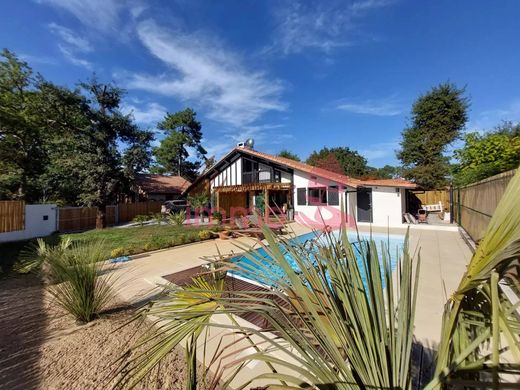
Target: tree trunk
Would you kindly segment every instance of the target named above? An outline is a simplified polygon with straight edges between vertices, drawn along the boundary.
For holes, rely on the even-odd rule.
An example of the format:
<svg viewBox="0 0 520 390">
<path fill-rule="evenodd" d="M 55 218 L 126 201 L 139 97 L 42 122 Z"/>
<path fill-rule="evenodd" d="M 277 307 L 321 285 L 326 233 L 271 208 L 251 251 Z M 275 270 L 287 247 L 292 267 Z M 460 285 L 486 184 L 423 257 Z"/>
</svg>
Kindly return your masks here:
<svg viewBox="0 0 520 390">
<path fill-rule="evenodd" d="M 96 229 L 102 229 L 106 228 L 106 206 L 104 205 L 102 206 L 98 206 L 98 209 L 96 217 Z"/>
</svg>

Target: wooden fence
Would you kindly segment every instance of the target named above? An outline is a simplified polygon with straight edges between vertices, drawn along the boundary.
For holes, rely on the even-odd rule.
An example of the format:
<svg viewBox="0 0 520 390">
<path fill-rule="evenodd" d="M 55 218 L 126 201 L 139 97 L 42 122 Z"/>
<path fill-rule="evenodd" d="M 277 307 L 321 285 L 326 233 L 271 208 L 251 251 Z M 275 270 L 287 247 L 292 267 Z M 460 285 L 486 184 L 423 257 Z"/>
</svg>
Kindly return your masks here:
<svg viewBox="0 0 520 390">
<path fill-rule="evenodd" d="M 448 188 L 443 190 L 421 191 L 412 191 L 415 196 L 417 197 L 422 205 L 428 205 L 437 204 L 441 202 L 445 211 L 449 211 L 450 203 L 450 197 Z"/>
<path fill-rule="evenodd" d="M 455 221 L 462 227 L 463 227 L 473 240 L 477 242 L 483 237 L 490 220 L 509 182 L 514 175 L 516 170 L 512 170 L 491 177 L 464 187 L 453 189 L 453 208 Z"/>
<path fill-rule="evenodd" d="M 118 204 L 118 223 L 127 222 L 132 221 L 136 215 L 147 215 L 160 212 L 161 210 L 161 202 L 138 202 L 140 203 Z"/>
<path fill-rule="evenodd" d="M 58 213 L 58 228 L 60 232 L 73 232 L 96 228 L 97 207 L 60 207 Z M 111 206 L 107 206 L 106 211 L 106 219 L 107 225 L 115 225 L 119 223 L 128 222 L 138 215 L 147 215 L 152 213 L 161 212 L 161 202 L 139 202 L 141 203 L 122 204 Z"/>
<path fill-rule="evenodd" d="M 4 233 L 8 232 L 24 230 L 25 226 L 25 202 L 21 201 L 0 201 L 0 233 Z"/>
</svg>

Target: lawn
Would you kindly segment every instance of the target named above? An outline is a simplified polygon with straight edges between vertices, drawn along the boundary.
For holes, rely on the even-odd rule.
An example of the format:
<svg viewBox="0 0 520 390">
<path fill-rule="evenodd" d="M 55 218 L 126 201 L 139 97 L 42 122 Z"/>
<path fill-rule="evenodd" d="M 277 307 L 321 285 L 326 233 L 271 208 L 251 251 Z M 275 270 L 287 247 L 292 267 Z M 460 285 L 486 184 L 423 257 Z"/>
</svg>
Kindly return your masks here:
<svg viewBox="0 0 520 390">
<path fill-rule="evenodd" d="M 153 225 L 148 226 L 124 228 L 109 228 L 102 230 L 93 230 L 80 233 L 68 234 L 55 234 L 44 239 L 48 244 L 55 244 L 65 238 L 69 238 L 74 242 L 86 242 L 94 240 L 104 240 L 107 250 L 107 257 L 111 257 L 111 255 L 129 255 L 200 241 L 206 237 L 199 236 L 200 231 L 207 230 L 209 227 L 191 226 Z M 14 265 L 22 252 L 36 242 L 36 240 L 27 240 L 0 244 L 0 274 L 7 274 L 12 271 Z M 209 230 L 216 230 L 216 227 L 211 227 Z"/>
</svg>

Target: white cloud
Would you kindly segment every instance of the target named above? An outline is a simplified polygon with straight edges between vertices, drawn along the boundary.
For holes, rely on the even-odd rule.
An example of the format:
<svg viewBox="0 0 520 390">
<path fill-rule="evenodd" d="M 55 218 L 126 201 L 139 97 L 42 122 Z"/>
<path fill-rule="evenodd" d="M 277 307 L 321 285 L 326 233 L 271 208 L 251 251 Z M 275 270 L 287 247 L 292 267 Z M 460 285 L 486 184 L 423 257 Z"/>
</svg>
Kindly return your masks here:
<svg viewBox="0 0 520 390">
<path fill-rule="evenodd" d="M 345 111 L 356 114 L 380 116 L 394 116 L 402 114 L 403 110 L 402 106 L 398 104 L 391 99 L 383 99 L 381 100 L 368 100 L 361 102 L 352 102 L 342 101 L 336 104 L 335 108 L 339 110 Z"/>
<path fill-rule="evenodd" d="M 122 112 L 126 114 L 132 114 L 136 122 L 140 124 L 150 125 L 154 125 L 163 119 L 166 113 L 166 108 L 158 103 L 152 102 L 142 106 L 137 106 L 133 104 L 127 104 L 122 107 Z"/>
<path fill-rule="evenodd" d="M 370 149 L 360 149 L 359 153 L 368 160 L 369 165 L 378 165 L 378 160 L 387 160 L 391 159 L 394 160 L 396 159 L 396 155 L 395 151 L 399 148 L 399 141 L 393 141 L 391 142 L 375 143 L 370 146 Z"/>
<path fill-rule="evenodd" d="M 61 52 L 68 61 L 74 65 L 85 67 L 86 69 L 90 70 L 93 68 L 93 64 L 89 61 L 78 57 L 74 51 L 74 50 L 64 45 L 60 44 L 59 43 L 58 47 Z"/>
<path fill-rule="evenodd" d="M 88 40 L 78 35 L 72 30 L 54 23 L 50 23 L 48 26 L 51 32 L 59 36 L 64 43 L 72 48 L 77 51 L 87 53 L 93 51 L 93 47 Z"/>
<path fill-rule="evenodd" d="M 127 7 L 129 2 L 118 0 L 38 0 L 38 2 L 66 10 L 75 16 L 81 23 L 90 28 L 107 31 L 117 29 L 120 19 L 120 12 Z"/>
<path fill-rule="evenodd" d="M 200 35 L 167 30 L 158 26 L 154 21 L 148 20 L 137 24 L 137 34 L 144 46 L 157 58 L 171 69 L 159 75 L 135 74 L 127 78 L 127 87 L 179 98 L 184 101 L 191 101 L 206 107 L 208 118 L 237 127 L 243 127 L 254 122 L 268 111 L 284 111 L 287 106 L 279 99 L 283 89 L 280 81 L 268 78 L 264 73 L 252 71 L 244 67 L 234 53 Z"/>
<path fill-rule="evenodd" d="M 275 33 L 274 43 L 265 51 L 280 51 L 285 54 L 299 53 L 308 48 L 329 52 L 335 48 L 354 44 L 359 38 L 360 31 L 358 26 L 359 20 L 370 11 L 390 4 L 391 0 L 363 0 L 355 1 L 347 6 L 344 1 L 331 1 L 327 2 L 315 0 L 313 1 L 286 1 L 276 8 L 275 15 L 277 26 Z"/>
<path fill-rule="evenodd" d="M 467 126 L 467 131 L 476 131 L 483 132 L 492 129 L 504 121 L 520 122 L 520 99 L 516 99 L 504 107 L 482 111 L 473 117 L 472 117 Z"/>
</svg>

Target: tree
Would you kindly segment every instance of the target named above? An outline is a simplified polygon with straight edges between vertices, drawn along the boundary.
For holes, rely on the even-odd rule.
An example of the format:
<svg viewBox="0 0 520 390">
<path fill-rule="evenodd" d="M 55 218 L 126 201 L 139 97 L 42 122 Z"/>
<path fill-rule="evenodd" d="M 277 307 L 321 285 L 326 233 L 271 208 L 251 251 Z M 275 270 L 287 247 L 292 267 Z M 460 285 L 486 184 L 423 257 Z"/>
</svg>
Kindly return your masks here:
<svg viewBox="0 0 520 390">
<path fill-rule="evenodd" d="M 447 184 L 447 177 L 450 171 L 448 158 L 444 154 L 446 147 L 458 138 L 467 120 L 467 113 L 469 101 L 464 95 L 465 89 L 460 89 L 449 83 L 439 85 L 417 99 L 412 108 L 412 124 L 401 133 L 403 138 L 400 144 L 401 148 L 397 154 L 403 165 L 405 177 L 414 181 L 422 187 L 426 189 L 438 188 Z"/>
<path fill-rule="evenodd" d="M 278 156 L 296 161 L 301 161 L 298 155 L 295 154 L 286 149 L 282 149 L 278 154 Z"/>
<path fill-rule="evenodd" d="M 332 153 L 342 169 L 342 174 L 349 176 L 358 177 L 365 175 L 367 171 L 367 160 L 356 151 L 352 150 L 347 147 L 341 147 L 331 148 L 324 147 L 318 152 L 314 151 L 307 160 L 307 164 L 318 166 L 325 163 L 323 161 L 331 161 L 328 156 Z"/>
<path fill-rule="evenodd" d="M 158 123 L 158 128 L 165 131 L 165 137 L 161 142 L 160 146 L 155 148 L 153 152 L 157 163 L 155 170 L 159 173 L 177 174 L 191 180 L 195 178 L 201 165 L 201 161 L 188 161 L 189 154 L 187 147 L 194 148 L 199 159 L 202 159 L 207 153 L 201 144 L 202 137 L 201 124 L 196 118 L 196 112 L 189 108 L 173 114 L 167 113 L 164 119 Z"/>
<path fill-rule="evenodd" d="M 377 170 L 377 177 L 380 179 L 393 179 L 400 178 L 402 174 L 402 169 L 399 167 L 388 165 L 383 166 L 385 167 L 379 168 Z"/>
<path fill-rule="evenodd" d="M 24 199 L 28 201 L 38 200 L 40 194 L 36 178 L 40 175 L 45 165 L 44 135 L 37 123 L 37 112 L 35 105 L 38 94 L 37 87 L 37 78 L 33 77 L 33 72 L 26 62 L 21 61 L 12 53 L 5 48 L 1 54 L 0 69 L 0 188 L 0 197 L 11 199 Z"/>
<path fill-rule="evenodd" d="M 455 167 L 454 178 L 455 185 L 466 185 L 505 171 L 516 168 L 520 165 L 520 124 L 513 125 L 511 122 L 506 122 L 496 127 L 494 131 L 482 135 L 476 132 L 466 134 L 464 138 L 465 144 L 462 148 L 455 151 L 455 157 L 459 160 L 459 165 Z"/>
<path fill-rule="evenodd" d="M 324 158 L 316 160 L 314 166 L 333 172 L 343 175 L 344 173 L 343 167 L 340 164 L 338 160 L 335 155 L 336 154 L 331 153 L 327 155 Z"/>
<path fill-rule="evenodd" d="M 205 159 L 203 173 L 207 172 L 210 169 L 215 165 L 217 161 L 215 156 L 211 156 Z"/>
</svg>

